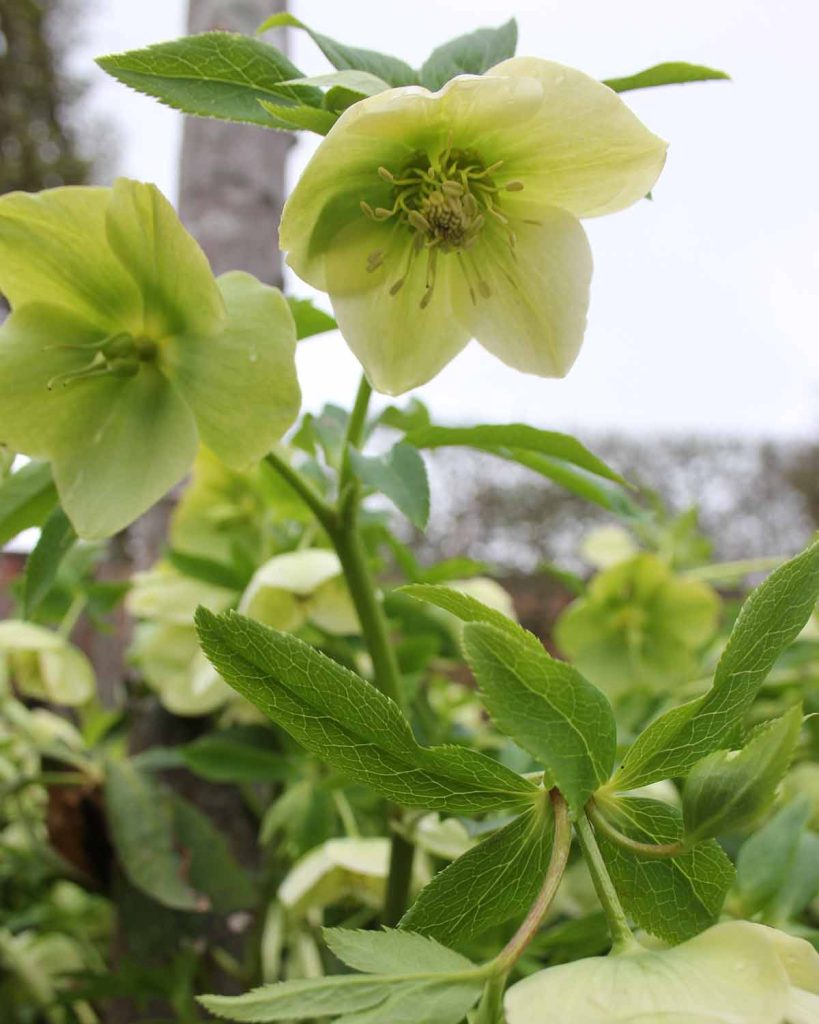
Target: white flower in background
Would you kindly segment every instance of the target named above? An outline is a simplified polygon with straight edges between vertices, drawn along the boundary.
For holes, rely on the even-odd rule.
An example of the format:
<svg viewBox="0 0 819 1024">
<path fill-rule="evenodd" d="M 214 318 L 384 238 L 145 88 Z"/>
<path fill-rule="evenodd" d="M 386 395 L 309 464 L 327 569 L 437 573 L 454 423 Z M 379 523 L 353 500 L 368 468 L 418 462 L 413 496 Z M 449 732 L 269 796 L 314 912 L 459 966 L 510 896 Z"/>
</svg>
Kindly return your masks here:
<svg viewBox="0 0 819 1024">
<path fill-rule="evenodd" d="M 26 621 L 8 620 L 0 624 L 0 678 L 7 677 L 11 679 L 22 696 L 69 706 L 80 705 L 91 699 L 96 689 L 96 680 L 92 664 L 82 652 L 57 633 Z"/>
<path fill-rule="evenodd" d="M 332 635 L 346 635 L 359 633 L 360 627 L 355 610 L 342 576 L 342 568 L 337 556 L 331 551 L 323 549 L 304 549 L 276 556 L 257 570 L 242 597 L 239 606 L 239 612 L 282 631 L 292 632 L 309 623 Z"/>
</svg>

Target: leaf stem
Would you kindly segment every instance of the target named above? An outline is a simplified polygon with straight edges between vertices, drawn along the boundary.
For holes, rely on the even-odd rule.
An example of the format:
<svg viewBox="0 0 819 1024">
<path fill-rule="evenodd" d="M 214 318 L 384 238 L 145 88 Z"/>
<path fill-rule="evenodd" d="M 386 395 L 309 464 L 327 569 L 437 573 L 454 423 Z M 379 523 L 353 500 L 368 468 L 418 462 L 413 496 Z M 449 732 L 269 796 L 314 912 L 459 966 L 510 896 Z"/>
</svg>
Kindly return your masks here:
<svg viewBox="0 0 819 1024">
<path fill-rule="evenodd" d="M 563 876 L 571 847 L 571 829 L 566 802 L 556 787 L 549 792 L 554 816 L 554 835 L 550 860 L 540 891 L 522 923 L 493 963 L 506 974 L 513 967 L 539 929 L 544 916 L 553 900 Z"/>
<path fill-rule="evenodd" d="M 336 527 L 336 514 L 335 510 L 302 475 L 273 449 L 265 457 L 265 461 L 292 487 L 314 514 L 316 518 L 329 534 Z"/>
<path fill-rule="evenodd" d="M 582 853 L 607 920 L 612 940 L 612 950 L 615 954 L 627 952 L 639 947 L 628 925 L 626 916 L 596 840 L 593 829 L 585 813 L 581 813 L 575 822 L 575 827 Z"/>
<path fill-rule="evenodd" d="M 586 813 L 596 829 L 621 848 L 626 849 L 645 859 L 667 859 L 687 852 L 687 846 L 683 840 L 665 844 L 654 844 L 644 843 L 633 839 L 621 832 L 605 815 L 593 799 L 586 806 Z"/>
</svg>

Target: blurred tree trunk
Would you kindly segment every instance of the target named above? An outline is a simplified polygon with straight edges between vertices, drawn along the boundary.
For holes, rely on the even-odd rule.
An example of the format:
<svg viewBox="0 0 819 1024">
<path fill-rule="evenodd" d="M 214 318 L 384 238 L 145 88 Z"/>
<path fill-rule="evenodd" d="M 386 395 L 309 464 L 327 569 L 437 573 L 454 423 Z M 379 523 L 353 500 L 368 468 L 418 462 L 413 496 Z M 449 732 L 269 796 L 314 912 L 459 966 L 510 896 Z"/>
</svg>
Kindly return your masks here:
<svg viewBox="0 0 819 1024">
<path fill-rule="evenodd" d="M 268 283 L 281 285 L 282 265 L 278 248 L 278 228 L 284 196 L 285 164 L 292 137 L 260 128 L 207 119 L 190 118 L 185 121 L 181 159 L 179 205 L 181 219 L 203 247 L 216 274 L 235 269 L 246 270 Z M 210 817 L 228 839 L 239 862 L 252 871 L 258 861 L 256 826 L 235 787 L 211 784 L 180 770 L 167 774 L 165 781 Z M 269 14 L 286 9 L 286 0 L 189 0 L 188 33 L 222 30 L 251 34 Z M 165 712 L 155 700 L 135 713 L 129 740 L 131 752 L 188 742 L 208 725 L 203 720 L 178 718 Z M 148 568 L 161 554 L 174 501 L 170 497 L 142 517 L 129 531 L 129 547 L 136 570 Z M 232 935 L 223 922 L 212 922 L 206 937 L 240 959 L 248 933 Z M 130 1005 L 112 1006 L 107 1018 L 110 1024 L 123 1024 L 141 1019 Z M 209 991 L 235 992 L 242 988 L 224 976 L 212 978 Z M 284 49 L 284 32 L 273 41 Z M 122 933 L 119 943 L 127 949 L 128 937 Z"/>
<path fill-rule="evenodd" d="M 183 220 L 203 247 L 217 274 L 234 269 L 246 270 L 268 283 L 281 284 L 281 262 L 278 249 L 278 226 L 283 202 L 285 162 L 293 138 L 286 134 L 261 128 L 205 119 L 188 119 L 185 125 L 181 163 L 180 194 L 180 213 Z M 191 34 L 218 29 L 252 34 L 269 14 L 287 9 L 285 0 L 190 0 L 188 30 Z M 273 42 L 281 48 L 286 47 L 283 30 Z"/>
</svg>

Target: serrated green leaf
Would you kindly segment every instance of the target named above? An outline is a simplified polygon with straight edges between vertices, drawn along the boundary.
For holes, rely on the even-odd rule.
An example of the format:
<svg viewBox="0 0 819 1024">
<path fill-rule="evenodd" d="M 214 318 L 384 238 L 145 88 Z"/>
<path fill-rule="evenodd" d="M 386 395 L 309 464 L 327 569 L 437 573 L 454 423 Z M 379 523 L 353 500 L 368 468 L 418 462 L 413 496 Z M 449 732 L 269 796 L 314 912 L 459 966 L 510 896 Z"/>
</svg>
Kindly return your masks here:
<svg viewBox="0 0 819 1024">
<path fill-rule="evenodd" d="M 429 426 L 431 422 L 430 413 L 426 406 L 418 398 L 411 398 L 404 408 L 392 405 L 386 407 L 379 415 L 377 422 L 389 427 L 406 432 Z"/>
<path fill-rule="evenodd" d="M 337 329 L 337 323 L 333 317 L 315 305 L 311 299 L 297 298 L 288 296 L 287 301 L 296 326 L 297 340 L 300 340 Z"/>
<path fill-rule="evenodd" d="M 550 806 L 545 803 L 524 814 L 494 833 L 439 872 L 421 892 L 400 923 L 401 928 L 431 936 L 446 945 L 466 941 L 526 911 L 534 900 L 541 885 L 551 857 L 554 825 Z"/>
<path fill-rule="evenodd" d="M 640 927 L 670 943 L 682 942 L 715 923 L 734 875 L 732 864 L 717 843 L 711 840 L 699 844 L 686 854 L 669 859 L 648 859 L 613 843 L 599 832 L 597 838 L 613 882 L 626 911 Z M 621 798 L 607 804 L 606 811 L 619 830 L 632 839 L 649 844 L 672 844 L 683 837 L 682 818 L 676 809 L 657 801 L 640 798 Z"/>
<path fill-rule="evenodd" d="M 235 613 L 216 616 L 200 607 L 195 618 L 203 650 L 226 681 L 275 722 L 283 727 L 306 749 L 349 776 L 399 803 L 470 814 L 530 802 L 538 791 L 531 783 L 484 755 L 464 747 L 420 747 L 414 738 L 409 724 L 397 706 L 372 685 L 288 633 L 280 633 Z"/>
<path fill-rule="evenodd" d="M 770 922 L 782 923 L 790 914 L 794 891 L 791 887 L 791 880 L 796 868 L 800 849 L 811 814 L 811 801 L 806 795 L 801 795 L 782 808 L 743 844 L 737 857 L 736 888 L 745 916 L 760 914 Z M 803 865 L 802 874 L 807 865 Z"/>
<path fill-rule="evenodd" d="M 695 842 L 746 826 L 758 818 L 772 802 L 777 788 L 789 766 L 799 737 L 802 723 L 802 707 L 798 704 L 781 717 L 762 724 L 754 732 L 740 751 L 716 751 L 695 765 L 685 782 L 682 804 L 686 834 L 689 841 Z"/>
<path fill-rule="evenodd" d="M 41 525 L 57 503 L 57 495 L 49 464 L 40 462 L 29 462 L 0 482 L 0 547 L 25 529 Z"/>
<path fill-rule="evenodd" d="M 394 86 L 418 84 L 418 77 L 415 71 L 405 62 L 391 56 L 374 51 L 347 46 L 314 31 L 293 15 L 287 13 L 273 14 L 261 24 L 257 31 L 258 35 L 277 27 L 293 27 L 307 32 L 331 64 L 338 70 L 350 69 L 367 72 Z"/>
<path fill-rule="evenodd" d="M 296 85 L 306 85 L 320 88 L 325 87 L 330 89 L 339 88 L 363 97 L 377 94 L 390 88 L 389 83 L 369 72 L 351 69 L 346 69 L 319 75 L 294 79 L 285 84 Z"/>
<path fill-rule="evenodd" d="M 282 84 L 301 76 L 301 72 L 276 48 L 256 39 L 234 33 L 214 31 L 96 59 L 101 68 L 124 84 L 188 114 L 270 126 L 270 117 L 262 110 L 259 100 L 268 100 L 283 106 L 322 107 L 323 95 L 317 88 Z"/>
<path fill-rule="evenodd" d="M 455 616 L 465 623 L 483 623 L 508 632 L 524 641 L 534 645 L 538 650 L 542 650 L 542 644 L 537 638 L 501 612 L 487 606 L 473 597 L 448 587 L 437 584 L 418 583 L 406 585 L 396 589 L 397 593 L 405 594 L 417 600 L 431 604 Z"/>
<path fill-rule="evenodd" d="M 264 121 L 264 126 L 288 131 L 293 130 L 302 130 L 311 131 L 323 136 L 327 134 L 336 122 L 338 116 L 331 111 L 306 105 L 288 105 L 260 99 L 259 103 L 260 109 L 264 111 L 267 116 Z"/>
<path fill-rule="evenodd" d="M 650 725 L 633 744 L 611 783 L 611 789 L 628 790 L 662 779 L 686 774 L 696 762 L 728 742 L 741 730 L 744 717 L 778 657 L 798 635 L 810 617 L 819 595 L 819 541 L 778 568 L 748 597 L 741 610 L 716 670 L 712 688 L 705 696 L 668 712 Z"/>
<path fill-rule="evenodd" d="M 711 80 L 725 80 L 731 78 L 725 72 L 699 65 L 682 62 L 666 62 L 651 67 L 634 75 L 604 80 L 604 84 L 616 92 L 620 92 L 666 85 L 681 84 Z"/>
<path fill-rule="evenodd" d="M 207 816 L 175 793 L 172 802 L 175 848 L 180 851 L 187 866 L 187 878 L 193 888 L 207 897 L 210 909 L 216 913 L 225 914 L 238 910 L 254 907 L 258 897 L 246 871 L 240 867 L 230 851 L 225 837 Z"/>
<path fill-rule="evenodd" d="M 293 760 L 253 739 L 255 735 L 247 730 L 235 729 L 209 733 L 190 743 L 174 749 L 188 769 L 201 777 L 212 781 L 237 783 L 280 781 L 289 777 L 294 769 Z"/>
<path fill-rule="evenodd" d="M 243 590 L 251 578 L 243 571 L 236 567 L 205 557 L 175 550 L 171 548 L 166 551 L 165 556 L 168 562 L 183 575 L 210 585 L 239 592 Z"/>
<path fill-rule="evenodd" d="M 126 876 L 133 885 L 163 905 L 178 910 L 201 911 L 208 908 L 208 901 L 187 883 L 182 859 L 175 846 L 173 811 L 170 799 L 149 779 L 128 762 L 111 763 L 106 773 L 105 796 L 108 825 L 113 843 Z"/>
<path fill-rule="evenodd" d="M 622 484 L 624 480 L 575 438 L 566 434 L 538 429 L 524 424 L 506 424 L 502 425 L 481 425 L 473 427 L 444 427 L 432 426 L 413 431 L 407 435 L 407 441 L 418 448 L 434 448 L 452 446 L 469 447 L 498 454 L 505 449 L 510 449 L 541 454 L 574 465 L 600 477 Z"/>
<path fill-rule="evenodd" d="M 418 975 L 346 975 L 291 981 L 265 986 L 238 997 L 202 996 L 198 1001 L 211 1013 L 229 1020 L 263 1022 L 302 1020 L 306 1018 L 331 1018 L 342 1024 L 441 1024 L 459 1024 L 481 993 L 482 977 L 473 969 L 468 972 L 448 976 L 440 974 Z"/>
<path fill-rule="evenodd" d="M 53 510 L 44 524 L 38 541 L 28 558 L 26 565 L 24 589 L 24 611 L 27 618 L 46 595 L 54 582 L 62 560 L 77 540 L 77 535 L 61 507 L 57 506 Z"/>
<path fill-rule="evenodd" d="M 517 24 L 514 18 L 499 27 L 479 29 L 451 40 L 436 48 L 420 69 L 419 75 L 421 84 L 432 91 L 436 91 L 454 77 L 464 74 L 479 75 L 502 61 L 514 56 L 517 44 Z"/>
<path fill-rule="evenodd" d="M 474 623 L 465 626 L 463 643 L 467 659 L 479 685 L 481 698 L 495 724 L 540 762 L 574 811 L 579 812 L 593 793 L 610 777 L 616 754 L 616 725 L 612 710 L 604 694 L 586 680 L 572 666 L 554 659 L 543 649 L 536 650 L 532 644 L 494 626 Z"/>
<path fill-rule="evenodd" d="M 369 931 L 341 928 L 333 928 L 322 931 L 325 941 L 336 957 L 354 970 L 366 973 L 385 974 L 452 973 L 471 969 L 475 966 L 471 961 L 428 936 L 408 931 L 389 929 L 378 931 Z"/>
<path fill-rule="evenodd" d="M 365 485 L 372 487 L 387 496 L 403 514 L 419 529 L 423 529 L 428 521 L 430 506 L 430 494 L 426 468 L 417 448 L 401 441 L 382 456 L 365 456 L 355 449 L 350 449 L 350 459 L 355 472 Z"/>
</svg>

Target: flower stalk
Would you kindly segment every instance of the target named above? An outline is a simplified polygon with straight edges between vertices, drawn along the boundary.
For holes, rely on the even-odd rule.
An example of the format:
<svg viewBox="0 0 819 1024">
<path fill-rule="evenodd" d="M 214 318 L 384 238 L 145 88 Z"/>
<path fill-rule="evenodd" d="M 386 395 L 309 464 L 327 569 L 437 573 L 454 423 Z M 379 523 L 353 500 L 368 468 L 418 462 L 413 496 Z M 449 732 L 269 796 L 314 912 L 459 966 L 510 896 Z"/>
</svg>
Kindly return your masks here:
<svg viewBox="0 0 819 1024">
<path fill-rule="evenodd" d="M 586 813 L 581 813 L 575 822 L 575 828 L 581 850 L 606 917 L 612 940 L 612 951 L 615 955 L 637 950 L 642 948 L 635 938 L 628 924 L 626 916 L 596 840 L 594 831 Z"/>
</svg>

